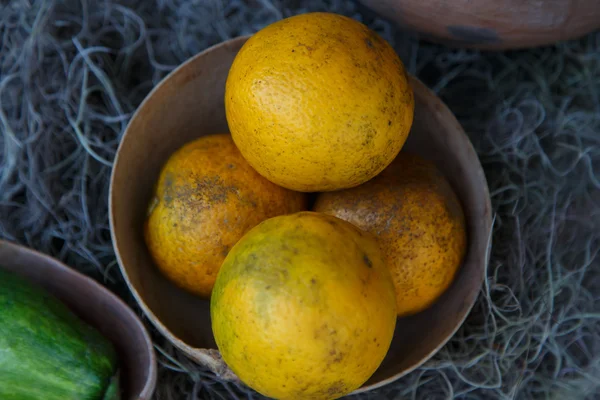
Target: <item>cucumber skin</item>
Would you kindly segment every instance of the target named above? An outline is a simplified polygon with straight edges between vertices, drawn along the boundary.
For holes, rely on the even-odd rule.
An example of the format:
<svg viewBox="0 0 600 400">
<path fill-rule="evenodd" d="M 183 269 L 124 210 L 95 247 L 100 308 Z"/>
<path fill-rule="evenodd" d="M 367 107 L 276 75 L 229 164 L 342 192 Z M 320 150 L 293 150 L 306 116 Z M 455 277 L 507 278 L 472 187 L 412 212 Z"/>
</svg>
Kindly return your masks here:
<svg viewBox="0 0 600 400">
<path fill-rule="evenodd" d="M 60 301 L 42 289 L 0 268 L 0 400 L 97 400 L 102 399 L 118 367 L 118 359 L 113 345 L 97 331 L 78 318 Z"/>
</svg>

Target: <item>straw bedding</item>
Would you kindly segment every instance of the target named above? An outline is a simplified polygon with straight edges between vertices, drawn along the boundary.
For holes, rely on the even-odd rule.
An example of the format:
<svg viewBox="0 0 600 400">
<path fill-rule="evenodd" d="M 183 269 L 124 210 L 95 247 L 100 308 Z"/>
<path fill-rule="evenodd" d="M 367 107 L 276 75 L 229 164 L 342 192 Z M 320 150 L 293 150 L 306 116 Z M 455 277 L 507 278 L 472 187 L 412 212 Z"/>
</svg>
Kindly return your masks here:
<svg viewBox="0 0 600 400">
<path fill-rule="evenodd" d="M 493 249 L 484 287 L 470 316 L 454 338 L 423 367 L 385 388 L 356 397 L 379 399 L 592 399 L 600 388 L 600 116 L 600 33 L 579 40 L 527 51 L 495 53 L 451 49 L 424 42 L 380 19 L 350 0 L 243 0 L 35 1 L 0 1 L 0 236 L 48 252 L 103 283 L 136 307 L 125 287 L 111 247 L 107 213 L 107 194 L 111 163 L 128 119 L 149 90 L 178 64 L 207 47 L 229 38 L 254 32 L 266 24 L 295 13 L 319 10 L 335 11 L 364 21 L 394 45 L 408 68 L 436 91 L 457 115 L 477 149 L 489 183 L 495 214 Z M 250 390 L 220 381 L 171 347 L 148 323 L 154 338 L 160 364 L 156 399 L 202 399 L 261 398 Z"/>
</svg>

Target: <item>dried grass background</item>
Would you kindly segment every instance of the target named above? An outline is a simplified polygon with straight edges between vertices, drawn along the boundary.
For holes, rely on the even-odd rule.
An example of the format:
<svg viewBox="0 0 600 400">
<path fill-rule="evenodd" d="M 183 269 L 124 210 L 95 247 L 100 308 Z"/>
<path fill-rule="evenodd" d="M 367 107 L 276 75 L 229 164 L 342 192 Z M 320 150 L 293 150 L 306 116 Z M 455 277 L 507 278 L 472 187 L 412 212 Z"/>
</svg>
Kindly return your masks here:
<svg viewBox="0 0 600 400">
<path fill-rule="evenodd" d="M 280 18 L 302 12 L 324 10 L 349 15 L 368 24 L 394 45 L 409 70 L 434 89 L 457 115 L 477 149 L 486 172 L 495 212 L 493 249 L 486 282 L 474 310 L 454 338 L 427 364 L 395 383 L 356 399 L 592 399 L 600 389 L 600 148 L 600 32 L 578 40 L 532 50 L 496 53 L 452 49 L 424 42 L 382 20 L 350 0 L 241 0 L 35 1 L 0 1 L 0 237 L 49 253 L 110 287 L 140 313 L 127 291 L 115 261 L 110 239 L 107 211 L 107 194 L 112 160 L 129 118 L 148 91 L 178 64 L 211 45 L 235 36 L 251 33 Z M 156 399 L 259 399 L 253 391 L 223 382 L 179 353 L 146 323 L 154 338 L 160 365 Z"/>
</svg>

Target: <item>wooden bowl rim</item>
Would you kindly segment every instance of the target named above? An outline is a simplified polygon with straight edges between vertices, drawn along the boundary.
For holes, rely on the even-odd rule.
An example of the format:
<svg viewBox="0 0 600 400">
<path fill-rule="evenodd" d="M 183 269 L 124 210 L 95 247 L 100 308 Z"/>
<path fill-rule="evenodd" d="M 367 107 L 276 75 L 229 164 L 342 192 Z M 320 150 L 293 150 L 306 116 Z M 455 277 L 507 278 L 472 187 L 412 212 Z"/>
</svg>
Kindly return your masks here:
<svg viewBox="0 0 600 400">
<path fill-rule="evenodd" d="M 126 283 L 136 301 L 142 310 L 148 317 L 158 331 L 188 356 L 193 355 L 194 360 L 201 360 L 208 365 L 216 365 L 215 358 L 220 358 L 220 354 L 217 349 L 198 349 L 187 344 L 172 333 L 161 321 L 148 306 L 130 280 L 118 247 L 118 240 L 115 233 L 114 206 L 113 200 L 114 196 L 114 183 L 116 172 L 119 166 L 121 158 L 121 149 L 126 138 L 130 132 L 130 128 L 146 105 L 163 86 L 181 71 L 185 69 L 196 60 L 217 49 L 234 45 L 238 41 L 246 40 L 252 35 L 247 35 L 224 41 L 209 47 L 195 55 L 189 58 L 165 76 L 146 96 L 137 108 L 128 123 L 121 139 L 115 156 L 111 173 L 109 189 L 109 220 L 111 239 L 119 267 Z M 226 371 L 221 371 L 227 376 L 234 378 Z"/>
<path fill-rule="evenodd" d="M 189 58 L 168 74 L 150 91 L 138 107 L 129 122 L 119 144 L 112 169 L 109 192 L 109 213 L 111 237 L 119 266 L 124 278 L 136 301 L 153 324 L 164 336 L 187 355 L 197 360 L 202 360 L 209 364 L 214 364 L 214 358 L 220 356 L 217 349 L 201 349 L 192 347 L 174 335 L 149 308 L 138 291 L 131 282 L 120 253 L 115 232 L 114 209 L 114 183 L 116 172 L 119 167 L 121 156 L 121 148 L 130 130 L 133 121 L 137 119 L 147 103 L 152 99 L 159 90 L 181 71 L 213 51 L 225 47 L 236 47 L 238 43 L 247 41 L 252 35 L 245 35 L 229 39 L 209 47 Z M 482 179 L 482 189 L 485 202 L 484 207 L 491 211 L 491 202 L 489 190 L 484 172 L 476 152 L 462 126 L 443 101 L 430 89 L 417 78 L 411 74 L 407 73 L 414 90 L 426 94 L 426 99 L 433 99 L 441 105 L 436 109 L 447 123 L 455 125 L 457 133 L 467 152 L 471 154 L 477 162 L 473 167 L 477 169 L 477 173 Z M 351 394 L 363 393 L 386 385 L 395 381 L 420 367 L 442 348 L 455 334 L 463 324 L 473 307 L 478 297 L 476 295 L 459 318 L 453 331 L 437 344 L 434 348 L 411 367 L 378 382 L 363 386 L 355 390 Z M 478 287 L 482 286 L 489 261 L 491 246 L 492 220 L 491 213 L 481 225 L 489 227 L 488 243 L 483 265 L 479 268 L 480 276 Z"/>
<path fill-rule="evenodd" d="M 537 47 L 550 46 L 562 41 L 578 40 L 600 28 L 600 7 L 593 7 L 594 0 L 579 0 L 559 1 L 545 0 L 536 3 L 519 0 L 511 0 L 470 2 L 470 8 L 466 9 L 463 4 L 446 0 L 435 0 L 427 3 L 427 7 L 416 1 L 382 0 L 358 0 L 362 5 L 390 21 L 396 26 L 417 34 L 422 40 L 458 49 L 463 48 L 494 52 L 529 49 Z M 452 33 L 450 29 L 464 30 L 464 37 Z M 427 8 L 443 10 L 432 17 Z M 446 16 L 446 20 L 437 17 L 441 15 Z M 566 17 L 557 19 L 557 14 Z M 427 24 L 431 19 L 435 22 Z"/>
<path fill-rule="evenodd" d="M 38 264 L 45 264 L 57 273 L 65 276 L 69 276 L 75 281 L 83 282 L 87 285 L 91 287 L 95 295 L 109 299 L 121 309 L 134 327 L 140 331 L 144 340 L 143 344 L 149 358 L 150 362 L 147 368 L 148 377 L 142 390 L 138 393 L 134 393 L 137 399 L 151 399 L 155 389 L 157 378 L 157 370 L 156 359 L 151 338 L 140 320 L 125 302 L 109 290 L 91 278 L 69 267 L 59 260 L 41 252 L 31 248 L 5 240 L 0 239 L 0 248 L 8 248 L 19 254 L 26 254 L 33 257 L 37 262 L 31 268 L 38 268 Z"/>
</svg>

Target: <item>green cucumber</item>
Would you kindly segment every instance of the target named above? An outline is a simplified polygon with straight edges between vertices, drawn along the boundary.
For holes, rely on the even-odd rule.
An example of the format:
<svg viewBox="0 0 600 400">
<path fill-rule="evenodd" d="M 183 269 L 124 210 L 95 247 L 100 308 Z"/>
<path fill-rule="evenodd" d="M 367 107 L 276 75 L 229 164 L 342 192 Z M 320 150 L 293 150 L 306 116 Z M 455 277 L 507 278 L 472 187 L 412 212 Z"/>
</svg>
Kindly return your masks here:
<svg viewBox="0 0 600 400">
<path fill-rule="evenodd" d="M 96 330 L 81 320 L 67 308 L 64 304 L 41 288 L 33 285 L 23 279 L 0 268 L 0 400 L 103 400 L 108 391 L 113 390 L 118 372 L 118 358 L 113 345 Z M 118 395 L 110 397 L 118 400 Z"/>
</svg>

